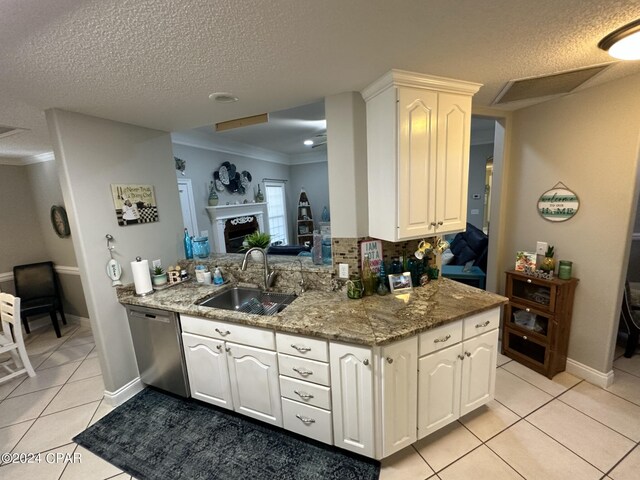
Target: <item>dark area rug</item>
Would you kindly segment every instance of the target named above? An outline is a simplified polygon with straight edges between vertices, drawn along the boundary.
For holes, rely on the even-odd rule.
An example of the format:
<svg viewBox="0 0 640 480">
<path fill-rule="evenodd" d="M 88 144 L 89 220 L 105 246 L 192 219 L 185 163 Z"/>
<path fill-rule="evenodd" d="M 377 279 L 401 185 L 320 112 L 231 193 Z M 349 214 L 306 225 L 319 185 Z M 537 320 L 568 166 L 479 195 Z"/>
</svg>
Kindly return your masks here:
<svg viewBox="0 0 640 480">
<path fill-rule="evenodd" d="M 74 441 L 100 457 L 108 461 L 139 480 L 217 479 L 286 480 L 310 479 L 337 480 L 359 480 L 378 479 L 380 466 L 378 462 L 309 440 L 287 432 L 199 402 L 175 397 L 153 389 L 147 388 L 75 437 Z"/>
</svg>

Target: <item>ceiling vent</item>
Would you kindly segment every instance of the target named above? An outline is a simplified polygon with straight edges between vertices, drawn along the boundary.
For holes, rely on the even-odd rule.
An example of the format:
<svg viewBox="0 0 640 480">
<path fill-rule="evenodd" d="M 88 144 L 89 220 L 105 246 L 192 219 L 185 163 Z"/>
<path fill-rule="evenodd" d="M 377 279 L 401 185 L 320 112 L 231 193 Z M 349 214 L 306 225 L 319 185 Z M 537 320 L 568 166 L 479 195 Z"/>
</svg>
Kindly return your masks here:
<svg viewBox="0 0 640 480">
<path fill-rule="evenodd" d="M 20 133 L 26 130 L 26 129 L 19 128 L 0 125 L 0 138 L 7 137 L 16 134 Z"/>
<path fill-rule="evenodd" d="M 493 102 L 494 105 L 504 104 L 518 101 L 559 95 L 569 93 L 607 68 L 611 64 L 604 64 L 545 76 L 509 81 Z"/>
</svg>

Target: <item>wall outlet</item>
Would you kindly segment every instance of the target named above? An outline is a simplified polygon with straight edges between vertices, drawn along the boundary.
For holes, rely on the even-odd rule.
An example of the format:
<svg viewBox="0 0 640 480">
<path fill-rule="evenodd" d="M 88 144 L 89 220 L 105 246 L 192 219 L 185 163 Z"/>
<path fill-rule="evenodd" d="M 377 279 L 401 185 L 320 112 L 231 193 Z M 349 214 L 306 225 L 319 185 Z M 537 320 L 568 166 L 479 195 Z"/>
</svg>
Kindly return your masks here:
<svg viewBox="0 0 640 480">
<path fill-rule="evenodd" d="M 153 268 L 162 266 L 161 265 L 161 260 L 159 259 L 157 259 L 152 261 L 152 266 Z"/>
<path fill-rule="evenodd" d="M 479 209 L 471 209 L 471 210 L 470 214 L 473 215 L 479 215 L 480 212 Z"/>
<path fill-rule="evenodd" d="M 542 242 L 538 241 L 536 245 L 536 254 L 541 255 L 545 255 L 546 251 L 548 247 L 548 243 L 546 242 Z"/>
<path fill-rule="evenodd" d="M 339 266 L 339 278 L 348 279 L 349 277 L 349 265 L 345 263 L 340 263 Z"/>
</svg>

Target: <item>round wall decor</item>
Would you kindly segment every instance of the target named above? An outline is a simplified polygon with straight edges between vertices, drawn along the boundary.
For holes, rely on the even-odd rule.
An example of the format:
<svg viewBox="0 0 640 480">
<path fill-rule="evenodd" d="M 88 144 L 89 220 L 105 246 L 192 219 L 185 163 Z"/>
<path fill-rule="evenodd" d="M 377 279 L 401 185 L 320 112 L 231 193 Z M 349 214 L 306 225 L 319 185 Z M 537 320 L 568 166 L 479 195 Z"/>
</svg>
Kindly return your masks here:
<svg viewBox="0 0 640 480">
<path fill-rule="evenodd" d="M 236 193 L 244 195 L 252 179 L 251 174 L 247 171 L 237 172 L 235 164 L 228 162 L 223 162 L 219 169 L 213 173 L 214 182 L 217 190 L 221 192 L 226 190 L 230 193 Z"/>
<path fill-rule="evenodd" d="M 561 182 L 560 182 L 551 189 L 543 193 L 538 200 L 537 207 L 539 214 L 545 219 L 552 222 L 562 222 L 570 219 L 577 213 L 580 203 L 577 194 L 571 190 Z"/>
<path fill-rule="evenodd" d="M 56 233 L 60 238 L 64 238 L 70 236 L 70 228 L 66 211 L 63 206 L 57 206 L 55 205 L 51 207 L 50 216 L 51 221 L 53 228 Z"/>
</svg>

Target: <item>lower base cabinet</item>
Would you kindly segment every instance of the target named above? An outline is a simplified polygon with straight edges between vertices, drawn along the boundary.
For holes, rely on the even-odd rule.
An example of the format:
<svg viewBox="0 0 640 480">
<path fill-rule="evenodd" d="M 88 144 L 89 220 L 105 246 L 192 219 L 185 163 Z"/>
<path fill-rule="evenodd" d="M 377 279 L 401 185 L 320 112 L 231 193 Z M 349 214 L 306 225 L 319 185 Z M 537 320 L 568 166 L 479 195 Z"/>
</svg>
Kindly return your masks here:
<svg viewBox="0 0 640 480">
<path fill-rule="evenodd" d="M 229 409 L 325 443 L 373 458 L 384 458 L 424 437 L 493 399 L 495 384 L 498 330 L 501 309 L 495 308 L 382 347 L 371 347 L 333 342 L 280 333 L 270 337 L 261 329 L 227 327 L 219 322 L 213 331 L 220 339 L 207 336 L 212 330 L 206 320 L 189 317 L 183 323 L 183 341 L 191 392 L 194 398 Z M 232 334 L 246 344 L 230 341 Z M 262 348 L 249 345 L 254 339 Z"/>
</svg>

